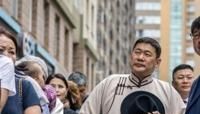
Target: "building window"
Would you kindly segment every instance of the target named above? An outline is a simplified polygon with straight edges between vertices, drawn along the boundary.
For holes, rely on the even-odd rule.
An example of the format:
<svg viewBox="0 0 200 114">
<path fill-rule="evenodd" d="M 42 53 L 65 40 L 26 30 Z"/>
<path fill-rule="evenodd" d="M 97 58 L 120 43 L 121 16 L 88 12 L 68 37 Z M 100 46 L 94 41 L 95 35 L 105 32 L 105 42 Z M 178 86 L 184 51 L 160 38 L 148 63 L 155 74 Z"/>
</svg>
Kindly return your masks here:
<svg viewBox="0 0 200 114">
<path fill-rule="evenodd" d="M 118 19 L 117 21 L 116 25 L 117 23 L 116 28 L 117 32 L 119 32 L 120 27 L 120 23 Z"/>
<path fill-rule="evenodd" d="M 98 49 L 102 48 L 102 35 L 100 31 L 97 31 L 97 42 L 98 46 L 97 44 L 98 48 Z"/>
<path fill-rule="evenodd" d="M 112 65 L 112 62 L 113 58 L 112 60 L 113 56 L 113 51 L 111 49 L 109 54 L 110 54 L 109 62 L 110 60 L 110 65 Z"/>
<path fill-rule="evenodd" d="M 138 29 L 140 30 L 136 31 L 136 37 L 142 37 L 151 36 L 157 38 L 161 37 L 160 36 L 160 31 L 155 29 L 156 30 L 151 29 L 153 30 L 149 29 L 144 29 L 146 30 Z"/>
<path fill-rule="evenodd" d="M 12 6 L 13 4 L 12 11 L 12 15 L 17 21 L 18 17 L 18 6 L 19 0 L 12 0 Z M 3 0 L 0 0 L 0 3 L 2 3 Z M 1 5 L 2 5 L 3 4 L 1 4 Z"/>
<path fill-rule="evenodd" d="M 65 55 L 64 59 L 65 57 L 65 67 L 68 68 L 69 62 L 68 63 L 69 59 L 69 44 L 68 46 L 69 42 L 69 32 L 66 28 L 65 31 L 65 50 L 64 48 L 65 52 L 64 57 Z"/>
<path fill-rule="evenodd" d="M 104 53 L 106 53 L 107 46 L 106 41 L 106 39 L 104 37 L 103 42 Z"/>
<path fill-rule="evenodd" d="M 131 15 L 130 17 L 129 15 L 129 22 L 131 25 L 135 25 L 135 22 L 136 18 L 135 17 Z"/>
<path fill-rule="evenodd" d="M 135 9 L 138 10 L 160 10 L 161 9 L 160 4 L 159 2 L 151 2 L 153 3 L 147 2 L 139 2 L 137 3 L 136 4 Z"/>
<path fill-rule="evenodd" d="M 45 0 L 44 3 L 44 43 L 45 41 L 44 45 L 45 43 L 45 47 L 48 51 L 49 41 L 49 3 Z"/>
<path fill-rule="evenodd" d="M 143 31 L 144 30 L 140 29 L 136 31 L 136 37 L 138 38 L 139 37 L 143 37 Z"/>
<path fill-rule="evenodd" d="M 104 8 L 108 7 L 107 6 L 107 0 L 104 0 Z"/>
<path fill-rule="evenodd" d="M 54 51 L 57 59 L 59 59 L 59 46 L 60 42 L 59 44 L 60 40 L 60 34 L 59 36 L 60 28 L 60 19 L 56 14 L 55 21 L 55 41 L 54 39 L 55 45 L 55 51 Z"/>
<path fill-rule="evenodd" d="M 125 12 L 128 12 L 128 8 L 129 10 L 127 2 L 125 5 L 124 3 Z"/>
<path fill-rule="evenodd" d="M 111 3 L 110 8 L 110 14 L 113 14 L 113 5 Z"/>
<path fill-rule="evenodd" d="M 113 74 L 112 70 L 109 70 L 109 75 L 112 75 Z"/>
<path fill-rule="evenodd" d="M 17 16 L 17 20 L 18 18 L 20 22 L 21 21 L 22 15 L 22 0 L 18 0 L 18 7 L 17 10 L 18 8 Z M 14 1 L 15 1 L 16 0 L 14 0 Z"/>
<path fill-rule="evenodd" d="M 105 77 L 107 74 L 106 75 L 107 69 L 108 69 L 106 64 L 104 60 L 102 63 L 102 70 L 104 71 L 103 76 L 104 79 Z"/>
<path fill-rule="evenodd" d="M 103 13 L 103 9 L 102 6 L 99 6 L 97 14 L 97 22 L 99 23 L 103 23 L 104 19 L 103 21 L 103 15 L 102 17 Z"/>
<path fill-rule="evenodd" d="M 109 34 L 111 42 L 113 41 L 113 33 L 112 29 L 110 29 Z"/>
<path fill-rule="evenodd" d="M 193 4 L 188 4 L 187 8 L 188 12 L 194 13 L 195 11 L 195 5 Z"/>
<path fill-rule="evenodd" d="M 145 30 L 143 30 L 143 36 L 149 36 L 156 37 L 160 37 L 160 30 L 155 30 L 157 29 L 153 30 L 149 29 L 150 30 L 147 29 Z"/>
<path fill-rule="evenodd" d="M 106 30 L 107 21 L 106 14 L 104 14 L 104 19 L 103 17 L 104 21 L 103 20 L 104 23 L 104 27 Z"/>
<path fill-rule="evenodd" d="M 116 72 L 119 73 L 120 72 L 119 69 L 120 71 L 119 66 L 119 62 L 120 61 L 116 60 Z"/>
<path fill-rule="evenodd" d="M 92 29 L 91 35 L 93 39 L 94 37 L 94 32 L 93 34 L 94 30 L 93 32 L 94 20 L 94 6 L 92 6 L 91 11 L 91 31 Z"/>
<path fill-rule="evenodd" d="M 32 19 L 33 19 L 33 16 L 32 16 L 33 10 L 32 9 L 33 7 L 32 7 L 33 6 L 33 3 L 32 2 L 33 2 L 32 0 L 29 0 L 29 3 L 30 5 L 29 5 L 29 13 L 28 13 L 28 19 L 29 19 L 29 22 L 28 23 L 30 24 L 28 25 L 28 30 L 29 32 L 32 32 Z M 34 1 L 35 1 L 35 0 Z M 37 6 L 36 7 L 37 7 Z"/>
<path fill-rule="evenodd" d="M 132 6 L 133 5 L 133 1 L 131 0 L 129 0 L 129 5 Z"/>
<path fill-rule="evenodd" d="M 136 21 L 137 24 L 160 24 L 161 23 L 160 18 L 159 16 L 137 16 Z"/>
<path fill-rule="evenodd" d="M 95 85 L 94 86 L 95 83 L 95 79 L 94 81 L 95 77 L 94 79 L 95 74 L 94 73 L 94 64 L 91 64 L 91 79 L 92 89 Z"/>
<path fill-rule="evenodd" d="M 117 39 L 116 46 L 116 48 L 119 52 L 120 46 L 119 39 L 118 41 Z"/>
<path fill-rule="evenodd" d="M 118 9 L 120 7 L 120 3 L 119 0 L 117 0 L 117 3 L 116 4 Z"/>
<path fill-rule="evenodd" d="M 89 0 L 86 0 L 86 25 L 89 30 L 89 16 L 90 18 L 89 13 Z"/>
<path fill-rule="evenodd" d="M 32 18 L 29 19 L 32 19 L 32 33 L 35 34 L 36 34 L 36 28 L 37 30 L 36 24 L 37 26 L 36 22 L 37 24 L 37 0 L 32 0 L 34 1 L 30 0 L 32 1 L 32 16 L 33 14 Z"/>
<path fill-rule="evenodd" d="M 126 66 L 127 63 L 127 59 L 126 55 L 123 55 L 123 61 Z"/>
<path fill-rule="evenodd" d="M 89 73 L 90 75 L 89 71 L 90 73 L 89 67 L 90 69 L 89 58 L 87 56 L 86 63 L 86 67 L 87 71 L 86 69 L 87 73 L 86 72 L 87 76 L 91 77 L 90 76 Z"/>
</svg>

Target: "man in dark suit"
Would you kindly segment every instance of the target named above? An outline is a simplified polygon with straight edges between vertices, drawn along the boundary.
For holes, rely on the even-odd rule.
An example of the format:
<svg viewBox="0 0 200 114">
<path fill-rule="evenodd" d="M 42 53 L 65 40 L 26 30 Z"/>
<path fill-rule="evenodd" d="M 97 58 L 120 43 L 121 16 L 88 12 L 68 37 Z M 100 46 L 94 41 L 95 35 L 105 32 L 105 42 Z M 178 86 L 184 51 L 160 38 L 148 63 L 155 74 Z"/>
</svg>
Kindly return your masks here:
<svg viewBox="0 0 200 114">
<path fill-rule="evenodd" d="M 190 92 L 189 99 L 186 110 L 186 113 L 184 114 L 200 114 L 200 107 L 199 109 L 200 103 L 200 77 L 198 77 L 194 82 Z M 199 56 L 200 54 L 200 16 L 198 17 L 192 22 L 191 31 L 191 35 L 193 42 L 193 46 L 195 51 Z"/>
</svg>

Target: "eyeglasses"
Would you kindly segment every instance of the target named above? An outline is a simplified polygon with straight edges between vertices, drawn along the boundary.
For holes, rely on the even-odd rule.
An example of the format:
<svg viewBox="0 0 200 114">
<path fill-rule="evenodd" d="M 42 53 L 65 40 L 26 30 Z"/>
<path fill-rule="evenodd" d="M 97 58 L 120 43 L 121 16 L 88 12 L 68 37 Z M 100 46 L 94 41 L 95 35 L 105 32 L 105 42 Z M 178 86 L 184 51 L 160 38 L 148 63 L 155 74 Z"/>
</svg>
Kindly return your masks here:
<svg viewBox="0 0 200 114">
<path fill-rule="evenodd" d="M 194 33 L 192 34 L 191 32 L 190 35 L 192 39 L 200 39 L 200 32 L 196 32 Z"/>
</svg>

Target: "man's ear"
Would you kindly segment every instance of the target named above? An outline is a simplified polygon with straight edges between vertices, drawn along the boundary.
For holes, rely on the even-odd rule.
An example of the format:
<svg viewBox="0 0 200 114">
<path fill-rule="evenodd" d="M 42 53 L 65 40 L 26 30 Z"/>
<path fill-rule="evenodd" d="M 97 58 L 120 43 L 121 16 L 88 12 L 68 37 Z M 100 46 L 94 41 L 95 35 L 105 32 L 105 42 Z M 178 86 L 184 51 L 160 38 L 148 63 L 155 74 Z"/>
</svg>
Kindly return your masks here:
<svg viewBox="0 0 200 114">
<path fill-rule="evenodd" d="M 172 86 L 175 87 L 175 82 L 176 81 L 172 80 Z"/>
<path fill-rule="evenodd" d="M 129 66 L 132 67 L 132 61 L 133 63 L 132 56 L 132 50 L 129 55 Z"/>
<path fill-rule="evenodd" d="M 159 68 L 161 62 L 161 58 L 157 58 L 156 63 L 156 68 Z"/>
</svg>

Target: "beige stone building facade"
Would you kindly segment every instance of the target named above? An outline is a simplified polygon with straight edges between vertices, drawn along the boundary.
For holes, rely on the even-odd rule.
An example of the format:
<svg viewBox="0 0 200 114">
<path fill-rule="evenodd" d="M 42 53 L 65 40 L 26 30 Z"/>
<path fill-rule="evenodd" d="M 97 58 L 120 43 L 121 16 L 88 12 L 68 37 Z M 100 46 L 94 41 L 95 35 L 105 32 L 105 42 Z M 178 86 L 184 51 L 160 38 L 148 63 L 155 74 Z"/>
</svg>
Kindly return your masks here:
<svg viewBox="0 0 200 114">
<path fill-rule="evenodd" d="M 97 6 L 98 1 L 99 0 L 77 0 L 77 8 L 80 14 L 80 38 L 79 42 L 75 42 L 74 45 L 74 60 L 73 67 L 74 71 L 80 71 L 87 75 L 88 81 L 88 89 L 91 90 L 96 84 L 96 65 L 98 58 L 97 46 L 96 27 Z"/>
<path fill-rule="evenodd" d="M 110 75 L 110 74 L 119 73 L 130 73 L 129 64 L 129 56 L 135 37 L 135 4 L 134 0 L 100 0 L 98 4 L 97 28 L 97 35 L 99 59 L 97 67 L 97 82 Z"/>
<path fill-rule="evenodd" d="M 4 26 L 9 30 L 15 35 L 20 33 L 20 37 L 16 37 L 20 40 L 25 43 L 20 44 L 22 47 L 24 55 L 29 54 L 39 56 L 45 60 L 48 65 L 49 73 L 62 73 L 67 77 L 70 73 L 74 71 L 78 71 L 82 72 L 88 76 L 89 84 L 89 89 L 91 89 L 95 86 L 94 82 L 96 75 L 96 62 L 98 58 L 97 50 L 96 33 L 96 14 L 97 0 L 0 0 L 0 24 Z"/>
</svg>

